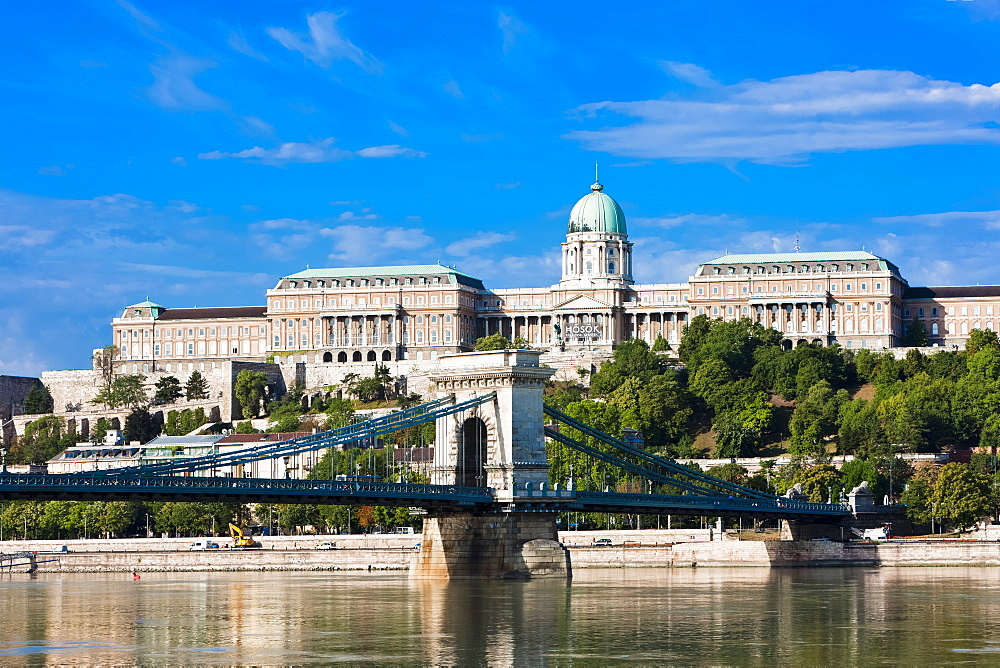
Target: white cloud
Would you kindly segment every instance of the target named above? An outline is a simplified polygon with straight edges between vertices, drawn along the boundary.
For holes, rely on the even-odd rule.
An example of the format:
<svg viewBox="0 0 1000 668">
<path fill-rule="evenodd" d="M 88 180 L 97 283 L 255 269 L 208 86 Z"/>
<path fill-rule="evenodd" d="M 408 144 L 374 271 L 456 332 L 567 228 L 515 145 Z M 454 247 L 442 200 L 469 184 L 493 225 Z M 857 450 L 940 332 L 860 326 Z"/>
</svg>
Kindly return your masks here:
<svg viewBox="0 0 1000 668">
<path fill-rule="evenodd" d="M 948 212 L 873 218 L 874 222 L 883 224 L 906 225 L 914 225 L 932 227 L 953 226 L 951 225 L 968 227 L 973 226 L 993 230 L 1000 229 L 1000 211 L 995 211 Z"/>
<path fill-rule="evenodd" d="M 43 175 L 60 176 L 65 175 L 68 169 L 73 169 L 75 165 L 69 164 L 64 166 L 60 165 L 50 165 L 39 169 L 38 173 Z"/>
<path fill-rule="evenodd" d="M 470 143 L 484 143 L 490 141 L 500 140 L 504 139 L 504 135 L 501 133 L 462 133 L 460 136 L 461 140 Z"/>
<path fill-rule="evenodd" d="M 268 28 L 267 33 L 287 49 L 301 53 L 304 57 L 320 67 L 329 69 L 335 61 L 346 60 L 353 62 L 366 72 L 380 74 L 383 68 L 382 64 L 350 41 L 341 31 L 338 23 L 345 13 L 317 12 L 306 17 L 309 32 L 308 36 L 293 32 L 285 28 Z"/>
<path fill-rule="evenodd" d="M 266 149 L 259 146 L 236 152 L 213 151 L 199 154 L 199 159 L 208 160 L 215 160 L 232 158 L 251 160 L 270 165 L 280 165 L 296 163 L 323 163 L 343 161 L 356 157 L 365 158 L 391 158 L 395 157 L 418 158 L 426 157 L 426 153 L 395 144 L 365 148 L 354 152 L 333 146 L 336 138 L 328 138 L 311 142 L 286 142 L 275 148 Z"/>
<path fill-rule="evenodd" d="M 243 54 L 265 62 L 270 62 L 267 57 L 251 47 L 244 35 L 236 30 L 230 30 L 227 42 L 231 48 L 238 52 Z"/>
<path fill-rule="evenodd" d="M 423 158 L 429 154 L 411 148 L 403 147 L 397 144 L 369 147 L 356 151 L 358 156 L 364 158 L 391 158 L 395 157 L 416 158 Z"/>
<path fill-rule="evenodd" d="M 503 190 L 514 189 L 522 186 L 524 184 L 520 181 L 508 183 L 495 184 L 494 188 L 497 190 Z"/>
<path fill-rule="evenodd" d="M 181 156 L 176 156 L 178 157 L 171 158 L 170 162 L 177 165 L 182 166 L 187 166 L 187 161 L 185 157 Z"/>
<path fill-rule="evenodd" d="M 402 126 L 392 121 L 388 121 L 388 126 L 391 131 L 401 136 L 405 137 L 409 137 L 410 135 L 409 131 Z"/>
<path fill-rule="evenodd" d="M 433 239 L 421 229 L 396 227 L 386 227 L 347 225 L 343 225 L 332 228 L 325 228 L 319 231 L 321 236 L 332 240 L 333 249 L 327 259 L 342 262 L 372 263 L 388 255 L 397 255 L 401 251 L 412 251 L 424 248 L 433 243 Z"/>
<path fill-rule="evenodd" d="M 189 214 L 197 212 L 199 208 L 196 204 L 182 200 L 170 200 L 169 203 L 170 207 L 185 214 Z"/>
<path fill-rule="evenodd" d="M 40 229 L 34 226 L 8 225 L 0 225 L 0 236 L 4 241 L 4 246 L 10 251 L 20 248 L 47 245 L 55 238 L 57 231 L 50 229 Z"/>
<path fill-rule="evenodd" d="M 588 149 L 637 158 L 729 162 L 748 161 L 766 164 L 799 164 L 816 153 L 944 144 L 1000 144 L 1000 83 L 989 86 L 936 80 L 906 71 L 861 70 L 857 71 L 827 71 L 704 89 L 688 99 L 663 99 L 627 102 L 602 102 L 584 105 L 577 109 L 586 117 L 608 114 L 615 126 L 571 132 L 566 137 L 580 142 Z M 621 116 L 637 120 L 620 125 Z"/>
<path fill-rule="evenodd" d="M 245 133 L 253 135 L 274 136 L 275 130 L 271 124 L 256 116 L 236 116 L 235 121 Z"/>
<path fill-rule="evenodd" d="M 328 138 L 312 142 L 286 142 L 275 148 L 267 149 L 258 146 L 238 152 L 231 152 L 215 151 L 198 154 L 199 159 L 212 160 L 231 158 L 254 160 L 267 164 L 278 165 L 292 163 L 316 163 L 335 162 L 353 158 L 353 152 L 334 147 L 335 138 Z"/>
<path fill-rule="evenodd" d="M 713 87 L 719 85 L 719 82 L 714 78 L 709 70 L 695 64 L 670 61 L 661 61 L 657 64 L 668 74 L 676 78 L 691 84 L 702 87 Z"/>
<path fill-rule="evenodd" d="M 519 37 L 528 34 L 528 28 L 516 17 L 500 11 L 498 17 L 498 27 L 500 28 L 503 38 L 503 50 L 504 54 L 509 54 L 516 44 Z"/>
<path fill-rule="evenodd" d="M 718 225 L 723 226 L 731 226 L 742 225 L 745 221 L 727 214 L 711 215 L 690 213 L 688 214 L 670 214 L 665 216 L 648 218 L 638 217 L 629 217 L 629 223 L 638 226 L 646 226 L 666 228 L 695 225 L 704 226 Z"/>
<path fill-rule="evenodd" d="M 163 29 L 159 22 L 156 21 L 138 9 L 133 5 L 125 0 L 118 0 L 118 4 L 130 14 L 136 21 L 137 25 L 145 27 L 160 33 Z"/>
<path fill-rule="evenodd" d="M 449 95 L 457 99 L 464 99 L 465 96 L 457 82 L 452 79 L 448 79 L 442 86 L 442 90 Z"/>
<path fill-rule="evenodd" d="M 199 110 L 204 111 L 224 110 L 229 107 L 228 102 L 204 91 L 195 84 L 194 79 L 197 75 L 208 69 L 217 66 L 214 61 L 190 56 L 186 54 L 176 52 L 169 55 L 161 56 L 149 67 L 155 81 L 145 91 L 148 97 L 157 105 L 167 110 L 174 111 Z"/>
<path fill-rule="evenodd" d="M 377 214 L 371 213 L 364 213 L 359 215 L 352 211 L 345 211 L 338 216 L 338 220 L 343 221 L 350 221 L 373 220 L 378 218 Z"/>
<path fill-rule="evenodd" d="M 477 250 L 487 248 L 503 242 L 512 241 L 516 239 L 516 235 L 512 233 L 504 234 L 500 233 L 480 232 L 472 237 L 453 242 L 444 249 L 448 254 L 465 257 Z"/>
</svg>

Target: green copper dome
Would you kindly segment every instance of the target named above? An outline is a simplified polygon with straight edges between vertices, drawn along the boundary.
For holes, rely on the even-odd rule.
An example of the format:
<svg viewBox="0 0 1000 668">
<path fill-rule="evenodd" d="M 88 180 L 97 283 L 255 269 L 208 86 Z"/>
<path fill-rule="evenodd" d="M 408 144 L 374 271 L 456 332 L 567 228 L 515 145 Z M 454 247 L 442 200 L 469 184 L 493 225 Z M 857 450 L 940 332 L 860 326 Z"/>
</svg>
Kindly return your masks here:
<svg viewBox="0 0 1000 668">
<path fill-rule="evenodd" d="M 602 192 L 603 186 L 599 183 L 594 183 L 591 187 L 592 192 L 579 200 L 574 206 L 569 217 L 568 232 L 606 232 L 627 235 L 624 212 L 615 200 Z"/>
</svg>

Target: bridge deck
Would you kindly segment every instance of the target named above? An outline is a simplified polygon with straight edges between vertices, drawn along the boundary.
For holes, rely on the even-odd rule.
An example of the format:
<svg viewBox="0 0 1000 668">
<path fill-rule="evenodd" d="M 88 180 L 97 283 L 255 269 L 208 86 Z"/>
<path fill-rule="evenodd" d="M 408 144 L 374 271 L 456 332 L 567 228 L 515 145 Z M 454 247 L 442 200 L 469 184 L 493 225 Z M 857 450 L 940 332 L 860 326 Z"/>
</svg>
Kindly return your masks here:
<svg viewBox="0 0 1000 668">
<path fill-rule="evenodd" d="M 843 518 L 851 514 L 845 506 L 794 501 L 787 499 L 753 499 L 683 495 L 633 494 L 572 490 L 536 490 L 513 500 L 497 500 L 493 489 L 444 485 L 279 479 L 119 475 L 92 475 L 0 474 L 0 500 L 146 501 L 225 501 L 247 503 L 407 506 L 423 507 L 432 512 L 485 512 L 516 509 L 544 512 L 581 512 L 732 516 L 798 519 Z"/>
</svg>

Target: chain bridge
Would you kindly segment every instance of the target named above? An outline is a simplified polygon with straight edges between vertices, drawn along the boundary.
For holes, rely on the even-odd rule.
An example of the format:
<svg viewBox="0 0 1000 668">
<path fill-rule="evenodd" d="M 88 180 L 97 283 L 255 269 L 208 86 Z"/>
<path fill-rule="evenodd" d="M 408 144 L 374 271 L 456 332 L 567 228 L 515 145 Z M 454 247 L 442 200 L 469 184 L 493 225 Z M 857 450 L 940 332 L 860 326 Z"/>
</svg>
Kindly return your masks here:
<svg viewBox="0 0 1000 668">
<path fill-rule="evenodd" d="M 420 507 L 427 511 L 422 545 L 411 570 L 416 577 L 467 578 L 570 576 L 568 552 L 558 543 L 555 518 L 561 512 L 631 513 L 716 516 L 837 522 L 851 514 L 847 505 L 813 503 L 781 497 L 724 481 L 652 454 L 637 445 L 600 432 L 546 405 L 541 401 L 545 382 L 555 371 L 539 365 L 539 351 L 505 350 L 441 356 L 439 371 L 430 377 L 438 398 L 423 404 L 335 430 L 277 443 L 259 444 L 235 452 L 98 472 L 56 475 L 0 473 L 0 499 L 39 500 L 233 501 L 249 503 L 382 505 Z M 430 484 L 221 477 L 213 474 L 220 468 L 338 447 L 432 421 L 437 426 Z M 657 493 L 624 493 L 550 485 L 545 439 L 648 482 Z M 588 443 L 567 435 L 582 435 Z"/>
</svg>

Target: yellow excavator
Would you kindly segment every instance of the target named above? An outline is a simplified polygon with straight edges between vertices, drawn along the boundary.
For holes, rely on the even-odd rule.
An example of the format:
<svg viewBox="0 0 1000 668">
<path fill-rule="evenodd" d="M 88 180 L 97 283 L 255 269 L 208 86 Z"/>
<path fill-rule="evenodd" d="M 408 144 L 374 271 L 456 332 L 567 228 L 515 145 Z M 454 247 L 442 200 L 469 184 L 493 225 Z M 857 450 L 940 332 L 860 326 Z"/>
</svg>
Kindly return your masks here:
<svg viewBox="0 0 1000 668">
<path fill-rule="evenodd" d="M 229 532 L 232 539 L 232 549 L 239 549 L 258 548 L 262 547 L 261 543 L 255 540 L 251 537 L 245 535 L 243 530 L 239 527 L 229 522 Z"/>
</svg>

